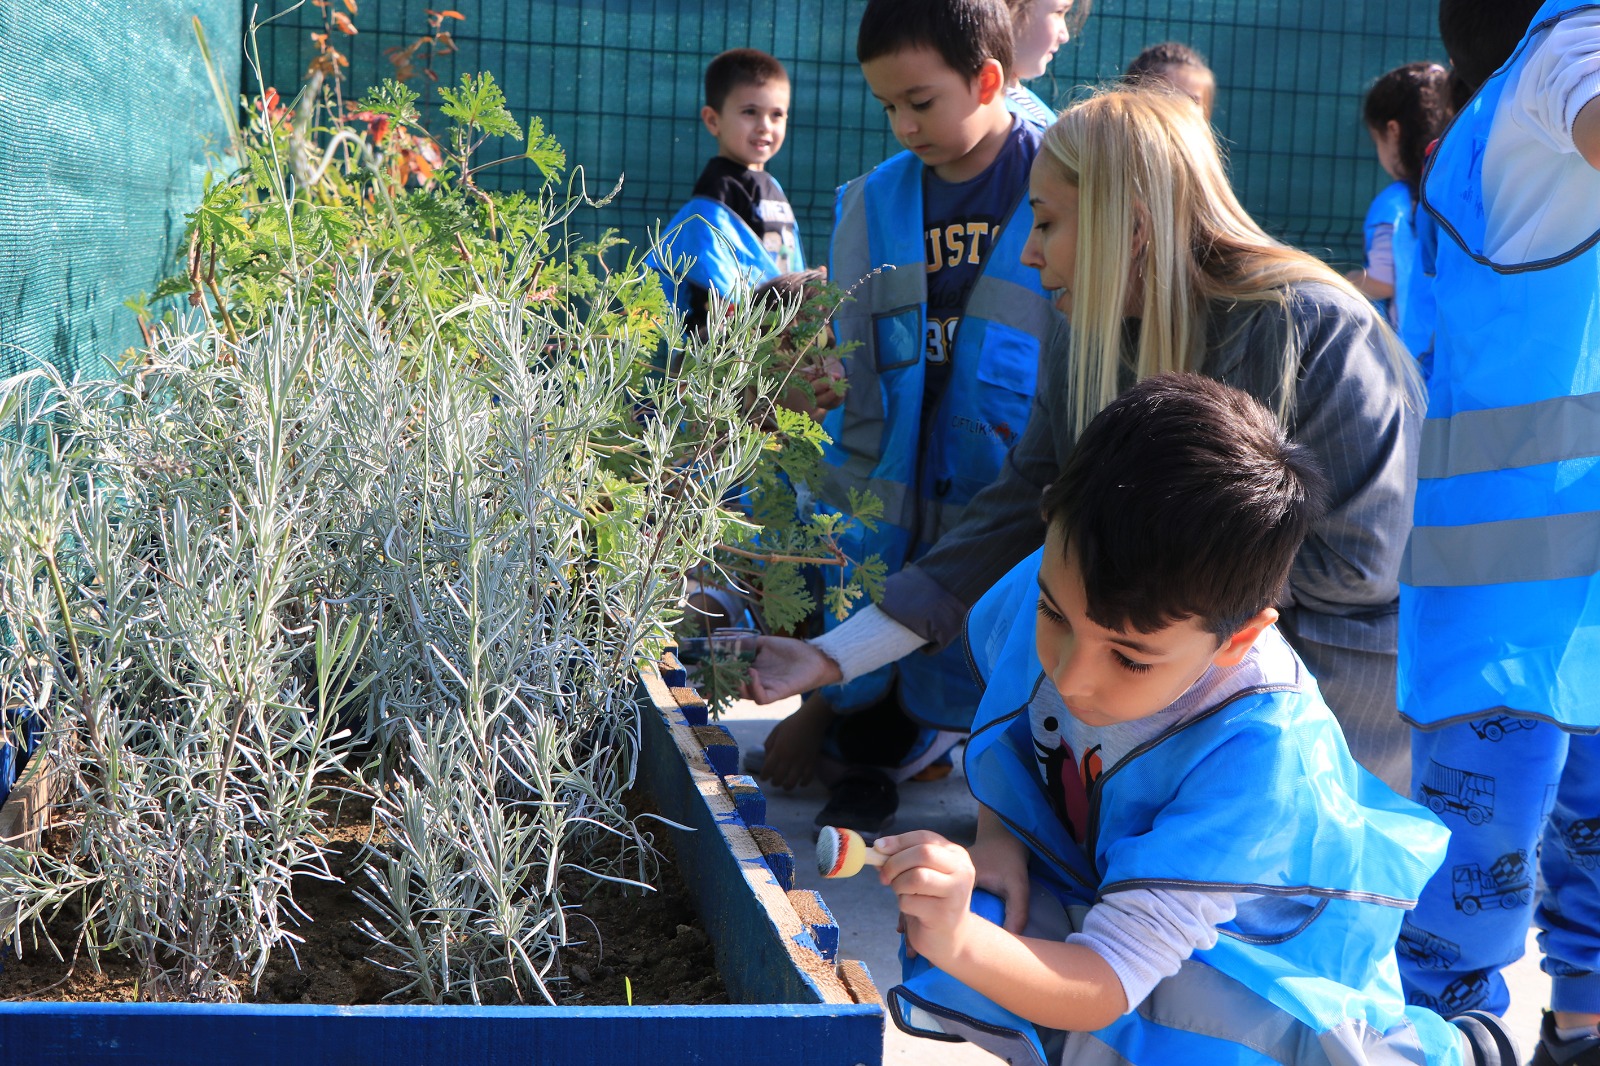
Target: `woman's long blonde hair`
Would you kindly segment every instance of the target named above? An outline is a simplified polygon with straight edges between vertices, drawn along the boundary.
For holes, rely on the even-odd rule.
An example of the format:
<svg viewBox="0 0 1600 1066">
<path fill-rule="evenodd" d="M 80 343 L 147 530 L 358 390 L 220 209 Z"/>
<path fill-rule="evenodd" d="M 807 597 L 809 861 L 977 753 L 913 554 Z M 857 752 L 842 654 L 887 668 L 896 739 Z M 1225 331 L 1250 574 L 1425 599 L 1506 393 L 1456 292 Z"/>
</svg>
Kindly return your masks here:
<svg viewBox="0 0 1600 1066">
<path fill-rule="evenodd" d="M 1244 210 L 1232 191 L 1211 128 L 1189 97 L 1154 88 L 1104 90 L 1065 111 L 1045 134 L 1040 159 L 1079 192 L 1078 237 L 1072 302 L 1070 355 L 1078 425 L 1084 425 L 1118 394 L 1125 318 L 1131 310 L 1142 318 L 1134 367 L 1138 379 L 1169 371 L 1201 371 L 1204 358 L 1208 304 L 1215 300 L 1286 305 L 1291 284 L 1316 281 L 1338 288 L 1365 307 L 1367 301 L 1335 271 L 1317 259 L 1270 237 Z M 1299 374 L 1299 343 L 1292 328 L 1285 335 L 1278 395 L 1266 399 L 1287 427 Z M 1373 313 L 1399 382 L 1411 389 L 1418 374 L 1410 358 L 1378 314 Z M 1129 308 L 1133 278 L 1142 279 L 1142 308 Z"/>
</svg>

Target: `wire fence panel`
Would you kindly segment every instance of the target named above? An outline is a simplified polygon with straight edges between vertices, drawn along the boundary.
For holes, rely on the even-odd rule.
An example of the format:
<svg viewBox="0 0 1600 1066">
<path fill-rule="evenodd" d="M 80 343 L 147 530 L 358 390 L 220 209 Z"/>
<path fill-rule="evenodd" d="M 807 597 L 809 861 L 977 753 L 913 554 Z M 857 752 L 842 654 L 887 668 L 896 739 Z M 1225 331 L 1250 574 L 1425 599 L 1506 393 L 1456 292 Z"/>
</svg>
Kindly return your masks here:
<svg viewBox="0 0 1600 1066">
<path fill-rule="evenodd" d="M 1100 0 L 1081 37 L 1059 54 L 1050 76 L 1063 102 L 1076 84 L 1114 77 L 1146 46 L 1170 39 L 1186 43 L 1207 57 L 1219 84 L 1213 120 L 1227 152 L 1235 188 L 1244 206 L 1274 235 L 1341 265 L 1360 265 L 1362 254 L 1361 224 L 1371 199 L 1389 180 L 1380 169 L 1361 118 L 1362 97 L 1373 79 L 1406 62 L 1444 59 L 1437 39 L 1437 0 L 1356 0 L 1343 4 L 1283 0 Z"/>
<path fill-rule="evenodd" d="M 636 244 L 682 204 L 715 145 L 698 120 L 705 62 L 724 48 L 746 46 L 768 50 L 787 65 L 794 89 L 787 142 L 769 167 L 794 202 L 811 261 L 822 262 L 831 228 L 834 189 L 898 149 L 853 57 L 861 0 L 460 0 L 463 21 L 447 20 L 459 51 L 434 63 L 441 82 L 487 69 L 502 83 L 514 113 L 541 116 L 597 194 L 625 178 L 619 199 L 600 216 L 579 223 L 614 228 Z M 1031 86 L 1056 104 L 1066 104 L 1088 84 L 1115 77 L 1143 46 L 1178 39 L 1206 54 L 1218 77 L 1215 123 L 1230 154 L 1232 176 L 1244 204 L 1272 233 L 1342 265 L 1361 262 L 1361 223 L 1369 200 L 1386 183 L 1360 119 L 1361 95 L 1376 75 L 1403 62 L 1439 57 L 1435 4 L 1369 0 L 1327 5 L 1296 0 L 1101 0 L 1078 40 L 1060 51 L 1050 73 Z M 360 33 L 333 41 L 351 58 L 346 93 L 353 97 L 394 71 L 385 53 L 427 33 L 427 0 L 367 1 L 353 20 Z M 276 0 L 262 5 L 260 18 L 287 11 L 258 32 L 262 81 L 290 96 L 314 54 L 310 34 L 324 30 L 320 9 Z M 532 166 L 515 162 L 484 173 L 487 187 L 520 188 L 539 180 Z M 513 142 L 487 148 L 481 159 L 521 151 Z"/>
<path fill-rule="evenodd" d="M 222 148 L 223 120 L 204 67 L 190 17 L 199 15 L 221 70 L 237 91 L 241 18 L 238 0 L 80 0 L 56 4 L 26 4 L 0 1 L 0 36 L 7 58 L 0 70 L 0 214 L 0 377 L 51 361 L 66 374 L 93 374 L 140 337 L 136 318 L 122 301 L 153 289 L 159 279 L 175 273 L 184 215 L 199 199 L 208 146 Z"/>
<path fill-rule="evenodd" d="M 261 21 L 280 13 L 257 33 L 263 82 L 289 91 L 303 79 L 323 13 L 310 4 L 156 0 L 132 8 L 111 0 L 81 0 L 69 5 L 0 4 L 0 34 L 12 59 L 0 73 L 0 226 L 8 251 L 0 260 L 0 374 L 48 360 L 70 372 L 93 369 L 138 339 L 135 317 L 121 305 L 177 269 L 182 216 L 197 200 L 207 145 L 220 146 L 221 124 L 188 18 L 200 14 L 228 83 L 237 86 L 241 14 L 255 8 Z M 894 152 L 896 145 L 854 62 L 854 35 L 866 0 L 461 0 L 455 34 L 459 50 L 434 64 L 443 81 L 485 69 L 497 74 L 515 112 L 542 116 L 597 193 L 626 178 L 617 203 L 580 226 L 615 228 L 636 244 L 683 202 L 714 145 L 698 121 L 705 61 L 726 47 L 754 46 L 774 53 L 789 67 L 795 91 L 787 143 L 771 167 L 793 200 L 813 262 L 825 256 L 835 187 Z M 1246 206 L 1271 232 L 1342 265 L 1360 261 L 1360 223 L 1370 198 L 1385 182 L 1359 118 L 1361 93 L 1374 77 L 1401 62 L 1439 57 L 1435 4 L 1361 0 L 1341 5 L 1285 0 L 1103 0 L 1083 32 L 1033 88 L 1060 105 L 1088 85 L 1114 76 L 1145 44 L 1180 39 L 1208 55 L 1220 86 L 1214 121 L 1230 151 L 1233 179 Z M 427 33 L 426 0 L 367 1 L 353 18 L 359 34 L 337 40 L 351 60 L 348 91 L 353 96 L 393 71 L 385 52 Z M 515 189 L 537 181 L 532 165 L 518 162 L 485 173 L 485 185 Z"/>
</svg>

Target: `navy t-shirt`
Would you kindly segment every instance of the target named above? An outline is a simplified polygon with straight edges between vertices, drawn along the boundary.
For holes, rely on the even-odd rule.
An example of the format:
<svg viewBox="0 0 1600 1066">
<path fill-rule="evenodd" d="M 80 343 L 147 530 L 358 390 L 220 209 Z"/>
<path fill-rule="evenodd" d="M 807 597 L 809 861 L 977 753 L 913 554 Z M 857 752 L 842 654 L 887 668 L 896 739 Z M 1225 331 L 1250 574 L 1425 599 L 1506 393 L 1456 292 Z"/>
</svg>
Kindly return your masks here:
<svg viewBox="0 0 1600 1066">
<path fill-rule="evenodd" d="M 925 344 L 925 381 L 922 424 L 925 436 L 950 376 L 949 357 L 966 302 L 987 258 L 997 233 L 1027 192 L 1029 173 L 1040 144 L 1040 131 L 1014 118 L 1011 132 L 994 161 L 981 174 L 959 184 L 940 180 L 929 167 L 923 171 L 924 220 L 928 298 Z"/>
<path fill-rule="evenodd" d="M 706 164 L 693 189 L 693 196 L 708 198 L 722 203 L 749 226 L 773 260 L 781 274 L 797 270 L 800 261 L 796 219 L 793 209 L 779 183 L 768 172 L 755 170 L 717 155 Z M 689 283 L 690 311 L 686 323 L 697 332 L 705 326 L 710 294 L 703 288 Z"/>
</svg>

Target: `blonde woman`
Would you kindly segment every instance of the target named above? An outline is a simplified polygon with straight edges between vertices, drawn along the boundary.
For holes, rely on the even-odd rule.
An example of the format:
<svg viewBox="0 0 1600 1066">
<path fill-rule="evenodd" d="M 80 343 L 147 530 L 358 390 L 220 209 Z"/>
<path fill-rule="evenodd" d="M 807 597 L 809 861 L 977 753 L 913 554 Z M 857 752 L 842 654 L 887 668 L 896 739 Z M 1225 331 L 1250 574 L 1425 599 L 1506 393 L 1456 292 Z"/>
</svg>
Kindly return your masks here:
<svg viewBox="0 0 1600 1066">
<path fill-rule="evenodd" d="M 970 502 L 963 520 L 934 550 L 890 579 L 881 603 L 815 642 L 763 639 L 750 689 L 761 703 L 860 673 L 922 647 L 944 645 L 960 636 L 965 609 L 1045 538 L 1038 500 L 1066 460 L 1080 427 L 1133 380 L 1172 370 L 1197 371 L 1243 389 L 1273 409 L 1294 438 L 1313 450 L 1330 482 L 1332 507 L 1302 546 L 1278 604 L 1282 629 L 1318 680 L 1358 760 L 1402 793 L 1409 782 L 1409 732 L 1394 711 L 1398 568 L 1409 530 L 1423 402 L 1412 364 L 1369 302 L 1322 262 L 1272 239 L 1244 210 L 1231 190 L 1212 130 L 1188 97 L 1151 88 L 1102 92 L 1066 111 L 1046 134 L 1029 185 L 1036 224 L 1023 254 L 1072 325 L 1042 357 L 1034 411 L 999 480 Z"/>
</svg>

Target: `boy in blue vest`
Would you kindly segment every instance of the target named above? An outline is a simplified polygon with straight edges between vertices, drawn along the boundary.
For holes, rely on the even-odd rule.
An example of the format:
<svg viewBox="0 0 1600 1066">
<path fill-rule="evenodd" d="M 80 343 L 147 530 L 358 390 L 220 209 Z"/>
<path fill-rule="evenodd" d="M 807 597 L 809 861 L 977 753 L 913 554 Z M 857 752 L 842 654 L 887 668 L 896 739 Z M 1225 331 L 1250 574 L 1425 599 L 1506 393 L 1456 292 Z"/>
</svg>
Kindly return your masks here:
<svg viewBox="0 0 1600 1066">
<path fill-rule="evenodd" d="M 755 49 L 741 48 L 723 52 L 710 61 L 705 74 L 705 99 L 700 118 L 717 143 L 718 151 L 702 170 L 689 201 L 663 230 L 661 247 L 646 260 L 662 274 L 663 288 L 685 317 L 690 331 L 704 330 L 711 292 L 732 301 L 741 289 L 805 268 L 794 210 L 776 179 L 764 169 L 783 144 L 789 111 L 790 85 L 786 70 L 776 58 Z M 681 264 L 692 259 L 685 272 Z"/>
<path fill-rule="evenodd" d="M 1400 574 L 1399 709 L 1414 724 L 1412 796 L 1436 811 L 1452 831 L 1447 858 L 1408 919 L 1401 943 L 1401 972 L 1412 1003 L 1505 1011 L 1510 996 L 1499 970 L 1522 954 L 1530 919 L 1539 926 L 1544 970 L 1552 976 L 1551 1011 L 1544 1018 L 1534 1066 L 1600 1066 L 1600 737 L 1600 465 L 1600 103 L 1600 6 L 1578 0 L 1442 0 L 1439 31 L 1458 78 L 1475 92 L 1440 141 L 1423 179 L 1421 205 L 1437 221 L 1435 334 L 1413 530 Z"/>
<path fill-rule="evenodd" d="M 1275 603 L 1303 537 L 1324 506 L 1325 486 L 1302 446 L 1290 442 L 1272 414 L 1246 394 L 1201 375 L 1161 375 L 1139 382 L 1092 420 L 1042 505 L 1049 529 L 1045 545 L 986 594 L 968 615 L 967 642 L 985 688 L 966 755 L 968 781 L 981 808 L 976 842 L 969 851 L 925 830 L 880 839 L 881 880 L 897 894 L 907 950 L 906 981 L 888 994 L 897 1024 L 922 1035 L 971 1039 L 1014 1063 L 1066 1062 L 1078 1066 L 1181 1063 L 1518 1065 L 1514 1042 L 1496 1017 L 1469 1013 L 1450 1022 L 1403 1001 L 1394 953 L 1402 916 L 1439 862 L 1447 834 L 1438 821 L 1355 764 L 1313 678 L 1277 630 Z"/>
<path fill-rule="evenodd" d="M 850 512 L 852 492 L 871 493 L 885 504 L 876 526 L 854 525 L 841 548 L 857 564 L 877 555 L 891 574 L 922 554 L 957 522 L 968 499 L 992 481 L 1029 416 L 1041 343 L 1058 318 L 1034 270 L 1019 261 L 1033 218 L 1025 193 L 1042 132 L 1009 111 L 1006 88 L 1013 52 L 1011 19 L 1003 0 L 869 0 L 858 31 L 857 55 L 865 78 L 905 151 L 844 186 L 838 196 L 829 277 L 854 293 L 833 320 L 840 345 L 857 344 L 845 358 L 849 385 L 843 405 L 823 421 L 832 439 L 818 493 L 824 504 Z M 761 773 L 783 787 L 803 784 L 811 775 L 821 736 L 832 731 L 831 754 L 848 767 L 833 783 L 818 824 L 848 825 L 872 836 L 887 826 L 897 806 L 896 783 L 929 766 L 969 728 L 977 694 L 959 648 L 912 657 L 812 697 L 768 736 Z"/>
</svg>

